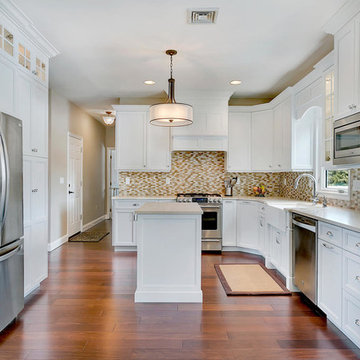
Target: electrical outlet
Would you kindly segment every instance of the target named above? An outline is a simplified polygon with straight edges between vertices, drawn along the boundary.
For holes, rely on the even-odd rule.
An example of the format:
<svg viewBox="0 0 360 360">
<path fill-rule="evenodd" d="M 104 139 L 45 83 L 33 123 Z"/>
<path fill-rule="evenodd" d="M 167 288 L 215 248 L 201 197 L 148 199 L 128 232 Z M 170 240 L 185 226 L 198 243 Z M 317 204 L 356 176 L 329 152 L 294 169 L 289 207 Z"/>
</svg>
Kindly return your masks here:
<svg viewBox="0 0 360 360">
<path fill-rule="evenodd" d="M 287 185 L 287 181 L 285 177 L 283 180 L 283 185 Z"/>
<path fill-rule="evenodd" d="M 170 177 L 166 177 L 166 184 L 169 185 L 170 185 L 171 179 L 170 181 Z"/>
<path fill-rule="evenodd" d="M 240 177 L 238 177 L 237 180 L 236 185 L 240 185 Z"/>
<path fill-rule="evenodd" d="M 352 190 L 355 191 L 360 191 L 360 180 L 353 180 L 352 185 Z"/>
<path fill-rule="evenodd" d="M 128 186 L 130 183 L 130 177 L 126 177 L 125 182 Z"/>
</svg>

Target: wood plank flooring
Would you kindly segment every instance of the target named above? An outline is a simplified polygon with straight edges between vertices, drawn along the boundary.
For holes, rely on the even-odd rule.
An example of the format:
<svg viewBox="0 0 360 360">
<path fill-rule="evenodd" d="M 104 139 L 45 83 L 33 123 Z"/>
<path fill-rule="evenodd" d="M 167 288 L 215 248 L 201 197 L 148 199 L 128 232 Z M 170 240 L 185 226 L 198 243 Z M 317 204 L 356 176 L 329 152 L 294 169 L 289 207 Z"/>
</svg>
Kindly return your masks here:
<svg viewBox="0 0 360 360">
<path fill-rule="evenodd" d="M 98 243 L 69 243 L 51 252 L 49 260 L 49 277 L 34 294 L 27 299 L 25 308 L 18 320 L 0 335 L 0 360 L 24 359 L 29 360 L 76 360 L 93 359 L 108 360 L 123 359 L 205 360 L 314 359 L 360 359 L 360 351 L 323 317 L 315 314 L 298 296 L 240 297 L 227 297 L 215 273 L 213 263 L 236 262 L 253 262 L 259 260 L 256 256 L 233 253 L 203 255 L 202 285 L 204 294 L 204 304 L 134 304 L 133 297 L 136 285 L 136 255 L 132 253 L 113 253 L 110 235 Z M 110 221 L 105 221 L 97 226 L 110 229 Z"/>
</svg>

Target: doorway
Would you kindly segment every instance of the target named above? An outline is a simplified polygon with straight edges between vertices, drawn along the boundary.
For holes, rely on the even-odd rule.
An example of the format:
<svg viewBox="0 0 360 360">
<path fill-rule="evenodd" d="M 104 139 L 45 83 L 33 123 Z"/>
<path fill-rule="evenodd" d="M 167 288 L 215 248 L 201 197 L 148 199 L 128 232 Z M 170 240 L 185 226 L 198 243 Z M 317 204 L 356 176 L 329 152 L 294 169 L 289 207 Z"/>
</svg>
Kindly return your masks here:
<svg viewBox="0 0 360 360">
<path fill-rule="evenodd" d="M 118 171 L 115 169 L 117 168 L 116 163 L 116 151 L 114 147 L 108 147 L 107 150 L 107 209 L 108 219 L 112 218 L 111 213 L 112 215 L 112 197 L 118 195 Z"/>
<path fill-rule="evenodd" d="M 83 193 L 82 195 L 83 181 L 83 138 L 69 133 L 68 136 L 68 176 L 67 180 L 68 188 L 67 200 L 68 238 L 82 231 L 83 224 L 82 207 L 82 201 Z"/>
</svg>

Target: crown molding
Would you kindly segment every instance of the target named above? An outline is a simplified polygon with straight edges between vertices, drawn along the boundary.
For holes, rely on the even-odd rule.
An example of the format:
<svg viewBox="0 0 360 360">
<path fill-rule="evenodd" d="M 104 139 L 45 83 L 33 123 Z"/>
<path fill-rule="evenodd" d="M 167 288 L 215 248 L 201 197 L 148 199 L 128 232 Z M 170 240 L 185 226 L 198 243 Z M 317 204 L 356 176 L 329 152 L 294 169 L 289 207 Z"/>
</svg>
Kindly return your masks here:
<svg viewBox="0 0 360 360">
<path fill-rule="evenodd" d="M 330 34 L 334 35 L 336 33 L 347 23 L 355 16 L 360 12 L 360 0 L 350 0 L 342 6 L 332 17 L 323 27 L 323 31 Z"/>
<path fill-rule="evenodd" d="M 0 11 L 6 18 L 10 20 L 13 24 L 27 39 L 35 44 L 44 54 L 50 58 L 55 56 L 59 54 L 59 51 L 40 33 L 34 25 L 32 21 L 28 18 L 22 10 L 10 0 L 0 0 Z"/>
</svg>

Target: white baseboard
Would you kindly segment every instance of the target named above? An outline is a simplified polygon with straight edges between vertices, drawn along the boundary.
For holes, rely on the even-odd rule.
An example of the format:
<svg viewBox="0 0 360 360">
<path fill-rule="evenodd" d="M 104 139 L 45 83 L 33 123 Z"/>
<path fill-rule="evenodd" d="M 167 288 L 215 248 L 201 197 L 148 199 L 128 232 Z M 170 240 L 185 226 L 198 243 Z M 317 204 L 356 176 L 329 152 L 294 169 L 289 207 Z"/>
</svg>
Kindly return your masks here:
<svg viewBox="0 0 360 360">
<path fill-rule="evenodd" d="M 83 226 L 82 231 L 86 231 L 90 228 L 105 220 L 106 220 L 106 214 L 105 214 L 100 217 L 84 225 Z"/>
<path fill-rule="evenodd" d="M 249 254 L 259 255 L 264 257 L 264 255 L 260 252 L 258 250 L 246 248 L 233 246 L 223 246 L 222 249 L 223 252 L 233 252 L 235 251 L 240 252 L 251 253 Z"/>
<path fill-rule="evenodd" d="M 48 252 L 50 252 L 54 250 L 62 245 L 68 241 L 68 235 L 66 234 L 60 238 L 48 244 Z"/>
</svg>

